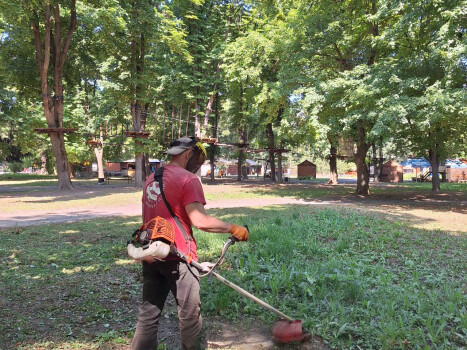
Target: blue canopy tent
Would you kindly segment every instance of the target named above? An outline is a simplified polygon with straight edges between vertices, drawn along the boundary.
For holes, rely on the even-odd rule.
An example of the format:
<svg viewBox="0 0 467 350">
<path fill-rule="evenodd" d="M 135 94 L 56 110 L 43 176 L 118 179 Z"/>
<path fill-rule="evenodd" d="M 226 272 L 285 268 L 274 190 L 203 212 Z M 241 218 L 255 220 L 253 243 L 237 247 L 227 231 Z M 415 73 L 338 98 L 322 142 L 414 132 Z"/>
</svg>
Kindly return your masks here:
<svg viewBox="0 0 467 350">
<path fill-rule="evenodd" d="M 426 159 L 422 158 L 417 158 L 415 159 L 409 159 L 400 163 L 403 166 L 410 166 L 414 168 L 428 168 L 431 166 L 429 162 Z"/>
</svg>

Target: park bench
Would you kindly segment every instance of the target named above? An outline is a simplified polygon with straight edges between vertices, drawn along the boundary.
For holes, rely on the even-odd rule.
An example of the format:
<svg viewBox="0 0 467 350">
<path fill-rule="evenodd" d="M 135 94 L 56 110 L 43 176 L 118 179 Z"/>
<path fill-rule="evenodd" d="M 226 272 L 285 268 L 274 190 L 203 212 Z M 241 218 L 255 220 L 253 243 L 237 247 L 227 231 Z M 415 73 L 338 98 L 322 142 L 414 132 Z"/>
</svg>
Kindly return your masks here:
<svg viewBox="0 0 467 350">
<path fill-rule="evenodd" d="M 104 176 L 105 181 L 108 185 L 111 181 L 127 181 L 128 184 L 132 182 L 133 181 L 133 177 L 132 176 L 124 175 L 120 172 L 106 172 Z"/>
</svg>

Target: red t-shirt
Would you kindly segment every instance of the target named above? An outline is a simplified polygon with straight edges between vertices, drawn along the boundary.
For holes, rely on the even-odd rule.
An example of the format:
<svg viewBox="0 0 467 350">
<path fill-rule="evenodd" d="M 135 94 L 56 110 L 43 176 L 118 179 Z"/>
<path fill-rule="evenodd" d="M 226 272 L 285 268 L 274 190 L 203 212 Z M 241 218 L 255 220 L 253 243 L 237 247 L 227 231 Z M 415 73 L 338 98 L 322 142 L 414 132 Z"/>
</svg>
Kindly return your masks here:
<svg viewBox="0 0 467 350">
<path fill-rule="evenodd" d="M 192 229 L 192 224 L 185 210 L 185 206 L 194 202 L 199 202 L 205 205 L 206 203 L 201 183 L 196 175 L 180 167 L 169 164 L 165 166 L 163 177 L 163 186 L 164 194 L 174 213 L 179 219 L 187 234 L 193 238 L 187 245 L 183 234 L 178 228 L 167 208 L 161 196 L 158 182 L 154 180 L 154 175 L 150 175 L 145 182 L 143 187 L 142 206 L 143 224 L 145 224 L 157 216 L 164 218 L 172 223 L 175 234 L 175 246 L 187 256 L 191 247 L 191 253 L 193 260 L 198 261 L 196 241 L 194 239 Z M 169 255 L 166 260 L 177 260 L 179 259 Z"/>
</svg>

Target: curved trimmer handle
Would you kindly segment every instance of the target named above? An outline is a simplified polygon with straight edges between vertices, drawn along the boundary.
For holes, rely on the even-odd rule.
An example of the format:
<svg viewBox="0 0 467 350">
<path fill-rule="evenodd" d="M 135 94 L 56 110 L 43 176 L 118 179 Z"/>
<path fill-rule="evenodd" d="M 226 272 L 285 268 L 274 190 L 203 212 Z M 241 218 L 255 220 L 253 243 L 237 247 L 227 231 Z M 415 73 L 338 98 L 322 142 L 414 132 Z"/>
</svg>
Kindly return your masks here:
<svg viewBox="0 0 467 350">
<path fill-rule="evenodd" d="M 238 239 L 233 236 L 230 236 L 229 238 L 224 244 L 222 248 L 221 254 L 218 260 L 210 270 L 209 272 L 202 276 L 206 276 L 210 274 L 215 268 L 223 263 L 225 255 L 229 247 L 239 241 Z M 248 228 L 249 227 L 245 225 L 244 227 L 249 231 Z"/>
</svg>

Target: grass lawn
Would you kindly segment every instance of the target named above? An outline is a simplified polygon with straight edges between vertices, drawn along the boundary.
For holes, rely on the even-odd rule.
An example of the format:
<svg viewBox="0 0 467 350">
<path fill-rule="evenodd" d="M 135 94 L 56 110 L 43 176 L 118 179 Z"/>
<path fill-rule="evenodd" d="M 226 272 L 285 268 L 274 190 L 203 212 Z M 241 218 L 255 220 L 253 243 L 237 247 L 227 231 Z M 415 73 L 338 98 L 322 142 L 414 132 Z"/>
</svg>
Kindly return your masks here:
<svg viewBox="0 0 467 350">
<path fill-rule="evenodd" d="M 304 321 L 304 327 L 337 349 L 437 349 L 461 349 L 467 347 L 467 238 L 466 234 L 452 235 L 439 230 L 416 229 L 406 224 L 376 218 L 370 214 L 305 206 L 276 206 L 263 208 L 212 209 L 211 214 L 239 224 L 249 224 L 251 241 L 232 246 L 219 273 L 293 317 Z M 56 349 L 127 348 L 133 332 L 140 295 L 140 267 L 126 258 L 125 241 L 139 223 L 139 218 L 105 219 L 62 225 L 46 225 L 0 232 L 1 283 L 0 288 L 0 349 Z M 272 324 L 277 317 L 215 280 L 202 279 L 202 308 L 205 319 L 219 317 L 227 322 Z M 226 236 L 196 232 L 202 261 L 215 261 Z M 162 341 L 161 349 L 168 345 Z"/>
<path fill-rule="evenodd" d="M 332 186 L 321 183 L 310 184 L 306 183 L 292 183 L 257 187 L 252 191 L 259 194 L 265 194 L 277 196 L 298 198 L 311 200 L 326 197 L 345 196 L 354 195 L 356 190 L 356 184 L 343 184 L 336 186 Z M 431 183 L 424 183 L 407 182 L 403 183 L 381 183 L 376 185 L 372 183 L 370 185 L 370 195 L 399 197 L 403 196 L 406 197 L 412 195 L 422 195 L 428 198 L 439 195 L 431 191 Z M 441 193 L 449 193 L 458 192 L 463 199 L 467 199 L 467 183 L 441 183 Z"/>
<path fill-rule="evenodd" d="M 12 186 L 43 186 L 58 186 L 58 181 L 56 176 L 52 175 L 48 175 L 26 174 L 19 173 L 17 174 L 0 174 L 0 187 L 5 185 Z M 96 183 L 97 179 L 80 179 L 72 180 L 73 182 L 78 183 L 84 184 L 89 183 Z"/>
</svg>

